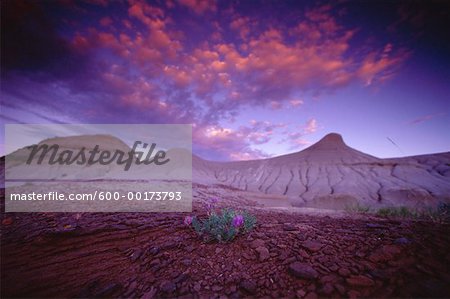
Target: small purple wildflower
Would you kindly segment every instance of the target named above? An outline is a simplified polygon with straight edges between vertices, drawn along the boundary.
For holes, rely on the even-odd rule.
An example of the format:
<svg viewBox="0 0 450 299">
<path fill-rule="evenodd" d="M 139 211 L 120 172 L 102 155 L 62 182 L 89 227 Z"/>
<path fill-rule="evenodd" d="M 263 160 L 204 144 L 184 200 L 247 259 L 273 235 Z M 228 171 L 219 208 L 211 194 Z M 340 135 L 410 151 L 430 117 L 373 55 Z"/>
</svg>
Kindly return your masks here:
<svg viewBox="0 0 450 299">
<path fill-rule="evenodd" d="M 184 220 L 184 224 L 187 226 L 191 225 L 193 218 L 192 216 L 186 216 Z"/>
<path fill-rule="evenodd" d="M 239 227 L 243 225 L 244 223 L 244 217 L 241 215 L 237 215 L 233 218 L 232 223 L 232 225 L 235 227 Z"/>
</svg>

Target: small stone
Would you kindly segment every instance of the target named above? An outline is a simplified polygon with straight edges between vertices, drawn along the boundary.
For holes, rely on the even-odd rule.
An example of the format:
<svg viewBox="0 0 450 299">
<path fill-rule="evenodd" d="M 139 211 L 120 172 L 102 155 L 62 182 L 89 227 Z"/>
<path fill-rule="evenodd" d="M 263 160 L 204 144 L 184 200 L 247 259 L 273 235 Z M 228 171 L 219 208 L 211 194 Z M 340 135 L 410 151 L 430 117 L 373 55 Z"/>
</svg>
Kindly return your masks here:
<svg viewBox="0 0 450 299">
<path fill-rule="evenodd" d="M 212 291 L 216 292 L 220 292 L 223 288 L 223 287 L 218 285 L 214 285 L 212 288 Z"/>
<path fill-rule="evenodd" d="M 396 238 L 398 239 L 394 240 L 394 244 L 403 245 L 409 244 L 411 241 L 408 239 L 404 237 L 400 237 L 402 238 Z"/>
<path fill-rule="evenodd" d="M 190 266 L 192 263 L 193 262 L 189 259 L 183 259 L 181 263 L 186 266 Z"/>
<path fill-rule="evenodd" d="M 333 284 L 327 283 L 319 290 L 319 293 L 326 296 L 330 296 L 333 293 L 334 289 L 332 285 Z"/>
<path fill-rule="evenodd" d="M 352 276 L 346 279 L 347 283 L 352 286 L 363 287 L 369 287 L 374 285 L 375 284 L 373 280 L 367 277 L 362 275 L 357 275 L 359 276 Z"/>
<path fill-rule="evenodd" d="M 156 288 L 152 287 L 151 288 L 151 289 L 142 295 L 141 299 L 151 299 L 155 298 L 156 292 L 157 292 Z"/>
<path fill-rule="evenodd" d="M 306 292 L 303 290 L 298 290 L 296 293 L 297 297 L 299 298 L 303 298 L 305 296 Z"/>
<path fill-rule="evenodd" d="M 96 294 L 95 292 L 95 297 L 105 297 L 108 295 L 110 295 L 116 291 L 120 288 L 120 285 L 119 285 L 115 283 L 110 283 L 108 284 L 97 292 Z"/>
<path fill-rule="evenodd" d="M 136 249 L 132 254 L 130 257 L 131 261 L 134 262 L 141 256 L 142 252 L 142 250 L 138 249 Z"/>
<path fill-rule="evenodd" d="M 13 218 L 11 217 L 6 217 L 8 218 L 4 218 L 2 221 L 2 225 L 11 225 L 13 222 Z"/>
<path fill-rule="evenodd" d="M 314 279 L 318 277 L 318 272 L 311 267 L 310 265 L 303 263 L 297 262 L 295 262 L 289 265 L 289 273 L 294 276 L 298 278 L 307 279 Z"/>
<path fill-rule="evenodd" d="M 315 241 L 311 241 L 310 240 L 303 242 L 301 245 L 305 248 L 312 252 L 316 252 L 320 250 L 323 246 L 320 242 Z"/>
<path fill-rule="evenodd" d="M 349 290 L 351 291 L 347 292 L 348 297 L 352 299 L 354 298 L 358 298 L 362 296 L 361 295 L 358 291 L 354 290 Z"/>
<path fill-rule="evenodd" d="M 259 259 L 260 261 L 264 261 L 268 259 L 270 256 L 269 250 L 265 247 L 260 247 L 256 248 L 256 250 L 257 251 L 259 255 Z"/>
<path fill-rule="evenodd" d="M 318 297 L 318 295 L 314 292 L 309 292 L 305 297 L 305 299 L 317 299 Z"/>
<path fill-rule="evenodd" d="M 191 245 L 187 246 L 184 248 L 188 253 L 189 251 L 189 253 L 195 250 L 195 247 Z"/>
<path fill-rule="evenodd" d="M 161 290 L 166 293 L 171 293 L 175 291 L 176 290 L 176 286 L 173 282 L 167 281 L 166 281 L 161 284 Z"/>
<path fill-rule="evenodd" d="M 240 285 L 241 289 L 242 289 L 246 292 L 250 294 L 255 294 L 256 292 L 257 287 L 255 283 L 249 280 L 243 280 Z"/>
<path fill-rule="evenodd" d="M 259 247 L 263 247 L 265 244 L 265 242 L 261 239 L 258 239 L 254 240 L 254 241 L 250 243 L 250 247 L 254 248 L 255 249 Z"/>
<path fill-rule="evenodd" d="M 344 296 L 345 292 L 345 287 L 343 285 L 339 284 L 335 284 L 334 287 L 339 293 L 342 296 Z"/>
<path fill-rule="evenodd" d="M 179 275 L 174 281 L 175 284 L 181 283 L 185 281 L 189 278 L 189 275 L 185 273 L 183 273 Z"/>
<path fill-rule="evenodd" d="M 382 262 L 386 262 L 390 260 L 394 257 L 401 253 L 401 248 L 397 245 L 385 245 L 373 253 L 369 256 L 369 260 L 375 263 Z"/>
<path fill-rule="evenodd" d="M 379 224 L 373 223 L 368 223 L 367 222 L 366 227 L 374 229 L 383 228 L 385 228 L 385 226 Z"/>
<path fill-rule="evenodd" d="M 154 255 L 158 254 L 160 250 L 159 249 L 158 247 L 153 247 L 149 249 L 148 252 L 149 253 L 152 255 Z"/>
<path fill-rule="evenodd" d="M 161 262 L 161 260 L 159 259 L 155 259 L 150 262 L 150 267 L 152 267 L 160 264 Z"/>
<path fill-rule="evenodd" d="M 340 275 L 344 277 L 346 277 L 350 275 L 351 274 L 350 270 L 349 270 L 346 268 L 340 268 L 338 272 L 339 274 Z"/>
<path fill-rule="evenodd" d="M 290 223 L 285 223 L 283 226 L 283 230 L 286 231 L 294 231 L 298 230 L 296 226 Z"/>
</svg>

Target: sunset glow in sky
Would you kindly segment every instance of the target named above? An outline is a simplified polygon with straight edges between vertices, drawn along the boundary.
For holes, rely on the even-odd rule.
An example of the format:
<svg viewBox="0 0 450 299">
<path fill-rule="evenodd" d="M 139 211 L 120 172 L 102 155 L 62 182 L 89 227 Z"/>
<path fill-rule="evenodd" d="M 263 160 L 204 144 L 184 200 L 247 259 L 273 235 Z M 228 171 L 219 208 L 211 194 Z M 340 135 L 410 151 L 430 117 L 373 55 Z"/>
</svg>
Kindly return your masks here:
<svg viewBox="0 0 450 299">
<path fill-rule="evenodd" d="M 3 123 L 193 123 L 193 152 L 204 158 L 215 160 L 235 160 L 268 157 L 298 151 L 317 141 L 329 132 L 339 132 L 350 146 L 380 158 L 450 151 L 450 43 L 447 32 L 450 27 L 450 8 L 444 1 L 403 2 L 353 1 L 206 1 L 200 0 L 154 1 L 61 0 L 57 1 L 2 1 L 2 101 L 0 116 Z"/>
</svg>

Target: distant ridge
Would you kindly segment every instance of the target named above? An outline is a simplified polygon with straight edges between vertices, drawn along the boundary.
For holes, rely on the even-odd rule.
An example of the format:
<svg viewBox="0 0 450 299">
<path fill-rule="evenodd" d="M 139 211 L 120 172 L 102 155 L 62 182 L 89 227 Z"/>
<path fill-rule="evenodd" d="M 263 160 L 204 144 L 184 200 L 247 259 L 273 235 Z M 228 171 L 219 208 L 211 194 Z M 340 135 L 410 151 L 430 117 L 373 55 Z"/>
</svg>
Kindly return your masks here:
<svg viewBox="0 0 450 299">
<path fill-rule="evenodd" d="M 301 206 L 339 208 L 357 204 L 380 207 L 385 206 L 399 206 L 404 205 L 418 207 L 436 205 L 440 202 L 450 202 L 450 153 L 435 154 L 401 158 L 381 159 L 356 150 L 346 145 L 341 135 L 337 133 L 330 133 L 314 144 L 302 151 L 281 156 L 261 160 L 226 162 L 217 162 L 207 161 L 197 157 L 193 158 L 193 179 L 201 182 L 222 184 L 245 190 L 287 196 L 294 205 Z"/>
<path fill-rule="evenodd" d="M 434 206 L 441 202 L 450 202 L 450 152 L 401 158 L 381 159 L 361 152 L 346 145 L 342 136 L 336 133 L 331 133 L 309 147 L 301 151 L 267 159 L 247 161 L 221 162 L 207 161 L 193 154 L 192 161 L 192 178 L 194 182 L 205 184 L 220 184 L 243 190 L 286 197 L 296 206 L 331 208 L 342 208 L 357 204 L 377 207 L 390 206 L 410 206 L 417 207 Z M 72 168 L 70 173 L 64 172 L 56 166 L 38 170 L 46 176 L 55 179 L 69 179 L 76 178 L 93 179 L 116 178 L 127 179 L 133 174 L 138 177 L 146 176 L 148 169 L 141 167 L 132 172 L 124 173 L 120 167 L 111 167 L 99 169 L 96 167 Z M 77 148 L 93 142 L 103 148 L 121 148 L 126 152 L 130 148 L 119 139 L 108 135 L 97 135 L 93 136 L 76 136 L 50 139 L 42 142 L 56 143 L 66 148 Z M 25 173 L 30 168 L 23 168 L 23 158 L 28 150 L 24 148 L 13 153 L 14 158 L 5 171 L 10 174 Z M 172 173 L 178 167 L 191 167 L 183 162 L 191 154 L 187 151 L 174 149 L 169 151 L 173 158 L 177 158 L 178 163 L 172 163 L 175 168 L 163 169 Z M 161 167 L 158 171 L 164 171 Z"/>
</svg>

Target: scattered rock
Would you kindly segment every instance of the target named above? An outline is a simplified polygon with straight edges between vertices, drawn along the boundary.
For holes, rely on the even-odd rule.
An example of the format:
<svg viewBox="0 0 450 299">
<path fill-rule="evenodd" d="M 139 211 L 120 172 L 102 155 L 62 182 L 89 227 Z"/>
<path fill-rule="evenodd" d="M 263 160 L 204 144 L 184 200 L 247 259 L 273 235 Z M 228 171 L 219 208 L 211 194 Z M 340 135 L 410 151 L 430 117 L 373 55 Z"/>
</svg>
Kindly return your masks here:
<svg viewBox="0 0 450 299">
<path fill-rule="evenodd" d="M 368 228 L 374 229 L 378 229 L 385 228 L 385 227 L 386 226 L 375 223 L 367 223 L 366 226 Z"/>
<path fill-rule="evenodd" d="M 13 218 L 11 217 L 6 217 L 8 218 L 4 218 L 2 221 L 2 225 L 11 225 L 13 222 Z"/>
<path fill-rule="evenodd" d="M 386 262 L 390 260 L 396 256 L 400 253 L 401 253 L 401 248 L 397 245 L 383 245 L 382 248 L 376 251 L 369 256 L 369 260 L 375 263 L 382 262 Z"/>
<path fill-rule="evenodd" d="M 305 296 L 306 292 L 303 290 L 301 289 L 297 291 L 296 294 L 298 298 L 302 298 Z"/>
<path fill-rule="evenodd" d="M 250 247 L 254 248 L 255 249 L 259 247 L 264 247 L 265 245 L 265 244 L 264 240 L 260 239 L 255 239 L 257 240 L 252 241 L 250 245 Z"/>
<path fill-rule="evenodd" d="M 119 285 L 116 283 L 110 283 L 105 286 L 106 287 L 101 288 L 98 292 L 95 292 L 95 297 L 105 297 L 109 295 L 110 296 L 116 291 L 119 289 L 120 289 L 120 285 Z"/>
<path fill-rule="evenodd" d="M 396 238 L 398 239 L 394 240 L 394 244 L 402 245 L 409 244 L 410 242 L 410 240 L 404 237 L 400 237 L 402 238 Z"/>
<path fill-rule="evenodd" d="M 181 283 L 185 281 L 189 278 L 189 275 L 185 273 L 183 273 L 179 275 L 174 281 L 175 284 Z"/>
<path fill-rule="evenodd" d="M 286 231 L 296 231 L 299 229 L 296 226 L 290 223 L 285 223 L 283 226 L 283 230 Z"/>
<path fill-rule="evenodd" d="M 130 256 L 131 261 L 134 262 L 137 260 L 138 260 L 142 253 L 142 250 L 141 249 L 137 249 L 135 250 L 134 250 L 132 254 Z"/>
<path fill-rule="evenodd" d="M 141 299 L 151 299 L 155 298 L 156 292 L 157 294 L 157 289 L 153 287 L 151 287 L 151 289 L 142 295 Z"/>
<path fill-rule="evenodd" d="M 334 289 L 333 285 L 330 283 L 326 283 L 320 290 L 319 288 L 319 292 L 320 294 L 328 297 L 333 293 Z"/>
<path fill-rule="evenodd" d="M 160 251 L 161 250 L 157 247 L 153 247 L 149 249 L 148 252 L 149 254 L 154 255 L 158 254 Z"/>
<path fill-rule="evenodd" d="M 338 272 L 339 274 L 340 275 L 344 277 L 346 277 L 350 275 L 351 274 L 350 270 L 349 270 L 346 268 L 340 268 Z"/>
<path fill-rule="evenodd" d="M 312 252 L 317 252 L 323 247 L 322 243 L 315 241 L 311 241 L 310 240 L 303 242 L 301 245 L 305 248 Z"/>
<path fill-rule="evenodd" d="M 309 292 L 305 297 L 305 299 L 317 299 L 318 297 L 318 295 L 314 292 Z"/>
<path fill-rule="evenodd" d="M 161 284 L 161 290 L 166 293 L 172 293 L 176 290 L 176 286 L 173 282 L 167 281 L 166 281 Z"/>
<path fill-rule="evenodd" d="M 181 263 L 186 266 L 190 266 L 192 263 L 191 259 L 183 259 Z"/>
<path fill-rule="evenodd" d="M 190 253 L 195 250 L 195 247 L 191 245 L 187 246 L 186 245 L 185 250 Z"/>
<path fill-rule="evenodd" d="M 303 263 L 297 262 L 295 262 L 289 265 L 289 273 L 294 276 L 298 278 L 307 279 L 314 279 L 318 277 L 318 272 L 311 267 L 310 265 Z"/>
<path fill-rule="evenodd" d="M 369 287 L 374 285 L 375 284 L 373 280 L 367 277 L 362 275 L 357 275 L 359 276 L 352 276 L 346 279 L 346 281 L 350 286 L 363 287 Z"/>
<path fill-rule="evenodd" d="M 270 256 L 269 250 L 265 247 L 260 247 L 256 248 L 256 250 L 257 251 L 259 255 L 259 259 L 260 261 L 264 261 L 268 259 Z"/>
<path fill-rule="evenodd" d="M 348 297 L 352 299 L 354 298 L 358 298 L 362 296 L 361 295 L 360 292 L 359 292 L 355 290 L 349 290 L 351 291 L 347 292 Z"/>
<path fill-rule="evenodd" d="M 252 295 L 256 293 L 257 289 L 257 288 L 256 284 L 252 281 L 248 280 L 243 280 L 240 285 L 241 289 L 248 293 Z"/>
</svg>

